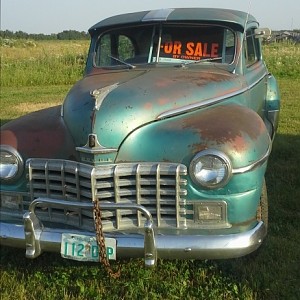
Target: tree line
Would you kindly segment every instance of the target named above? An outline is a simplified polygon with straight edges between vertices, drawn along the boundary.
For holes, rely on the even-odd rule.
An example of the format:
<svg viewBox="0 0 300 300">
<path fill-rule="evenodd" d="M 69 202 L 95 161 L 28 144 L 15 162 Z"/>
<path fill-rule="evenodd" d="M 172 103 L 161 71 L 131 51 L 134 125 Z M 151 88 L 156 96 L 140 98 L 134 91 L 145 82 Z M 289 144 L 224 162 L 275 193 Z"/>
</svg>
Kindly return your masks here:
<svg viewBox="0 0 300 300">
<path fill-rule="evenodd" d="M 35 34 L 29 34 L 25 32 L 21 31 L 17 31 L 15 32 L 8 30 L 0 30 L 0 37 L 4 39 L 20 39 L 41 40 L 80 40 L 89 39 L 90 37 L 88 33 L 83 31 L 81 32 L 74 30 L 65 30 L 59 33 L 55 34 L 41 34 L 43 33 Z"/>
</svg>

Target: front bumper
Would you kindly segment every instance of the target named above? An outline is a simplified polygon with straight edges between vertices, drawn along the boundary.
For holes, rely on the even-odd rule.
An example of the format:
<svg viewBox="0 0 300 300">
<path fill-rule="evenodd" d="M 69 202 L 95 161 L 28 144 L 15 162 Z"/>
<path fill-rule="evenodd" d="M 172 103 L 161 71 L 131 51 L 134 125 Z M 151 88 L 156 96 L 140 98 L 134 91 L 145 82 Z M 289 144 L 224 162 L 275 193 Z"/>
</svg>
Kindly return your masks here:
<svg viewBox="0 0 300 300">
<path fill-rule="evenodd" d="M 146 266 L 155 266 L 157 258 L 178 259 L 220 259 L 240 257 L 248 254 L 256 250 L 261 244 L 266 235 L 266 228 L 263 222 L 259 222 L 253 229 L 244 232 L 232 234 L 209 235 L 190 234 L 190 231 L 182 232 L 177 230 L 169 234 L 156 234 L 153 225 L 151 214 L 141 205 L 130 205 L 130 208 L 138 210 L 146 216 L 146 220 L 143 234 L 134 234 L 116 233 L 108 234 L 105 236 L 115 238 L 117 242 L 117 247 L 116 249 L 118 258 L 144 258 Z M 24 214 L 24 225 L 19 225 L 2 222 L 0 222 L 0 244 L 7 246 L 26 249 L 26 257 L 30 258 L 34 258 L 38 256 L 43 252 L 55 252 L 60 253 L 62 233 L 79 234 L 90 236 L 95 236 L 95 233 L 88 231 L 80 231 L 72 229 L 56 229 L 44 227 L 36 216 L 34 212 L 36 206 L 47 203 L 47 199 L 37 199 L 32 202 L 29 212 Z M 121 209 L 128 208 L 121 204 L 117 207 L 115 203 L 112 207 L 108 204 L 101 208 L 110 209 Z M 62 200 L 55 205 L 65 205 Z M 85 204 L 89 208 L 92 204 Z"/>
</svg>

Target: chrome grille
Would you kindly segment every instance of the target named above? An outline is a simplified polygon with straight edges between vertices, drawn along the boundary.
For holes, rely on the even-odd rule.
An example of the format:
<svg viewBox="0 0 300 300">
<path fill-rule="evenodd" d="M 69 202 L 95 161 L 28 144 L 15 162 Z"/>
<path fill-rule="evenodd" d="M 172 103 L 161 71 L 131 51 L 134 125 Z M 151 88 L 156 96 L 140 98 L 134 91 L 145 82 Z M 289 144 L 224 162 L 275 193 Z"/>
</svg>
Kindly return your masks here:
<svg viewBox="0 0 300 300">
<path fill-rule="evenodd" d="M 151 213 L 157 227 L 171 227 L 182 228 L 186 226 L 187 217 L 185 196 L 187 192 L 185 188 L 186 182 L 185 176 L 187 172 L 185 165 L 170 163 L 129 163 L 102 165 L 95 167 L 71 161 L 59 160 L 32 159 L 27 162 L 31 200 L 38 198 L 58 199 L 70 201 L 89 202 L 99 198 L 101 203 L 134 203 L 142 205 Z M 67 206 L 63 209 L 52 207 L 39 211 L 40 217 L 48 221 L 57 222 L 83 227 L 93 226 L 92 211 L 80 209 L 71 211 Z M 127 229 L 144 226 L 145 219 L 141 213 L 135 210 L 102 210 L 102 219 L 104 230 Z"/>
</svg>

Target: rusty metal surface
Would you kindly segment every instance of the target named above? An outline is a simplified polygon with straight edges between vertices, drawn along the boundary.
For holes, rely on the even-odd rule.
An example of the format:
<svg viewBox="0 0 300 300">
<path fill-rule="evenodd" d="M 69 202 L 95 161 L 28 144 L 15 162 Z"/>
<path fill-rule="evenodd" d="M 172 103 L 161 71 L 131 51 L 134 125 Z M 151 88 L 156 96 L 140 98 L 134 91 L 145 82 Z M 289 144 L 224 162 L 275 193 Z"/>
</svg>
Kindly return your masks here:
<svg viewBox="0 0 300 300">
<path fill-rule="evenodd" d="M 155 158 L 162 161 L 169 161 L 178 160 L 188 164 L 192 157 L 198 152 L 207 149 L 216 149 L 224 152 L 230 157 L 234 168 L 239 168 L 248 164 L 264 156 L 270 146 L 271 141 L 263 122 L 259 116 L 249 108 L 234 104 L 227 104 L 207 109 L 186 114 L 173 118 L 154 123 L 136 130 L 134 135 L 130 136 L 125 140 L 120 149 L 117 159 L 119 161 L 129 161 L 133 159 L 142 160 L 144 156 L 150 160 Z M 156 145 L 155 152 L 152 145 Z"/>
<path fill-rule="evenodd" d="M 202 68 L 186 70 L 179 68 L 172 68 L 172 72 L 167 68 L 158 68 L 140 69 L 128 71 L 126 70 L 108 73 L 101 71 L 88 76 L 78 83 L 70 92 L 64 103 L 64 118 L 74 137 L 78 146 L 86 145 L 88 133 L 96 133 L 102 146 L 117 148 L 127 135 L 139 127 L 155 120 L 157 116 L 166 111 L 182 107 L 188 104 L 192 104 L 217 97 L 221 97 L 231 92 L 236 92 L 245 87 L 242 77 L 231 74 L 225 70 Z M 95 101 L 90 94 L 94 89 L 104 88 L 115 83 L 119 84 L 102 100 L 100 109 L 95 109 Z"/>
<path fill-rule="evenodd" d="M 77 159 L 77 154 L 76 154 L 73 140 L 60 115 L 60 106 L 56 106 L 29 114 L 6 124 L 1 127 L 1 144 L 12 146 L 20 152 L 24 160 L 30 157 L 43 157 L 54 158 Z"/>
</svg>

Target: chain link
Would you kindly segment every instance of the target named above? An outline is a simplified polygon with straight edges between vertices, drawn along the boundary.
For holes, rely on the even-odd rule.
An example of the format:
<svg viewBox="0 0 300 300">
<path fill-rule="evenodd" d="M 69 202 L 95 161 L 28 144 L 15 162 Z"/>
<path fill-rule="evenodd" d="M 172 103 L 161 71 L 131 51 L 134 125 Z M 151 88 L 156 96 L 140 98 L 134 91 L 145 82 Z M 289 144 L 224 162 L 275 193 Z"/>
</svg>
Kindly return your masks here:
<svg viewBox="0 0 300 300">
<path fill-rule="evenodd" d="M 102 224 L 101 215 L 100 202 L 97 198 L 94 202 L 93 210 L 95 227 L 96 233 L 96 238 L 99 249 L 99 259 L 100 263 L 102 263 L 110 277 L 115 278 L 115 279 L 120 277 L 121 273 L 121 268 L 119 264 L 118 269 L 117 271 L 112 270 L 106 251 L 105 240 L 103 232 L 103 228 Z"/>
</svg>

